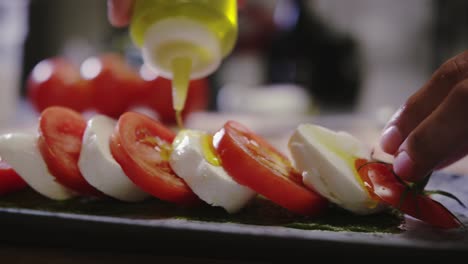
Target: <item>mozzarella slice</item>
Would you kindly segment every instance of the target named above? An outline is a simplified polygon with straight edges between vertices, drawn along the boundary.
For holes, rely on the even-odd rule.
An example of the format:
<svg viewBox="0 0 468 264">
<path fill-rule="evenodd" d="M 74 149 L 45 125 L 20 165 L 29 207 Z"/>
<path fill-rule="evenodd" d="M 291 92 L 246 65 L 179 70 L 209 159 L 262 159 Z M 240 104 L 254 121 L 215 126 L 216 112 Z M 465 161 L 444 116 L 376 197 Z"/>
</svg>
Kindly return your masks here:
<svg viewBox="0 0 468 264">
<path fill-rule="evenodd" d="M 82 147 L 78 163 L 79 168 L 83 176 L 88 183 L 103 193 L 119 200 L 131 202 L 140 201 L 148 197 L 149 195 L 136 186 L 125 174 L 120 166 L 113 157 L 110 150 L 109 141 L 115 127 L 116 121 L 108 117 L 101 115 L 96 115 L 87 122 L 87 126 L 83 138 Z"/>
<path fill-rule="evenodd" d="M 37 146 L 37 136 L 31 134 L 13 133 L 0 135 L 0 155 L 23 179 L 29 186 L 39 193 L 51 199 L 58 200 L 63 200 L 68 199 L 76 195 L 73 191 L 67 188 L 56 181 L 55 177 L 50 174 Z"/>
<path fill-rule="evenodd" d="M 348 210 L 358 214 L 368 214 L 373 213 L 381 209 L 377 202 L 370 197 L 366 189 L 355 168 L 354 162 L 356 158 L 370 159 L 370 150 L 365 147 L 364 144 L 349 134 L 344 132 L 335 132 L 319 126 L 308 124 L 303 124 L 298 127 L 289 140 L 289 148 L 293 158 L 296 168 L 303 172 L 303 181 L 306 186 L 315 190 L 332 202 Z"/>
<path fill-rule="evenodd" d="M 256 194 L 253 190 L 239 184 L 232 179 L 221 166 L 214 165 L 207 161 L 204 154 L 207 146 L 203 144 L 202 140 L 206 140 L 207 136 L 211 138 L 207 133 L 191 130 L 182 130 L 178 135 L 173 144 L 173 151 L 170 158 L 170 164 L 175 173 L 184 180 L 199 198 L 211 205 L 223 207 L 228 213 L 235 213 L 245 206 Z"/>
</svg>

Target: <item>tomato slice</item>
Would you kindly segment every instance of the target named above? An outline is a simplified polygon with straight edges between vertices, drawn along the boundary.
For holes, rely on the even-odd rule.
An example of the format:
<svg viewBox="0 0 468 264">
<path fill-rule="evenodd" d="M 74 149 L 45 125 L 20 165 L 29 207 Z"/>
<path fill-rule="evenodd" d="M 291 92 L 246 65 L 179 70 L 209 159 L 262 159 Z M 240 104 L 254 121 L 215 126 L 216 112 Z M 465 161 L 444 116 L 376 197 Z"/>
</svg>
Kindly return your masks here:
<svg viewBox="0 0 468 264">
<path fill-rule="evenodd" d="M 366 185 L 373 194 L 384 203 L 397 209 L 404 213 L 438 228 L 444 228 L 448 229 L 462 226 L 459 220 L 445 207 L 425 194 L 406 191 L 406 186 L 393 175 L 392 171 L 393 169 L 391 165 L 380 163 L 371 163 L 364 165 L 369 161 L 362 159 L 357 159 L 355 163 L 356 168 L 359 168 L 359 174 Z"/>
<path fill-rule="evenodd" d="M 281 206 L 295 213 L 303 215 L 316 215 L 321 212 L 325 208 L 327 203 L 325 199 L 318 194 L 304 186 L 300 179 L 300 175 L 293 167 L 288 159 L 261 137 L 255 134 L 241 124 L 234 121 L 228 121 L 221 130 L 216 133 L 214 145 L 221 159 L 223 168 L 227 171 L 230 176 L 240 184 L 247 186 L 262 195 Z"/>
<path fill-rule="evenodd" d="M 54 106 L 48 108 L 42 112 L 39 121 L 39 130 L 38 147 L 46 163 L 50 173 L 56 178 L 58 182 L 71 189 L 81 194 L 90 195 L 101 196 L 102 194 L 88 183 L 82 175 L 78 167 L 78 161 L 81 149 L 82 139 L 86 126 L 86 121 L 79 113 L 67 108 Z"/>
<path fill-rule="evenodd" d="M 160 199 L 180 204 L 195 204 L 201 202 L 184 181 L 175 174 L 169 164 L 169 157 L 172 150 L 172 143 L 176 134 L 160 123 L 141 114 L 131 112 L 127 112 L 120 117 L 115 130 L 111 138 L 110 146 L 112 154 L 127 175 L 134 183 L 145 191 Z"/>
<path fill-rule="evenodd" d="M 4 195 L 18 191 L 26 187 L 27 187 L 27 183 L 14 171 L 12 167 L 5 162 L 0 158 L 0 195 Z"/>
</svg>

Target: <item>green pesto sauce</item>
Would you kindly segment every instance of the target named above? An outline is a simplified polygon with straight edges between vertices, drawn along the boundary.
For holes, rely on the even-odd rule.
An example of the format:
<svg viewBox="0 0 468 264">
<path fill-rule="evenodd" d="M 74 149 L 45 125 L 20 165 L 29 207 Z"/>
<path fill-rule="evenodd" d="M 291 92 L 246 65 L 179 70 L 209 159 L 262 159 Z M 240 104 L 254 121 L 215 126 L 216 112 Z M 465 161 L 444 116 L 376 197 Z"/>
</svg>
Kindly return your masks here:
<svg viewBox="0 0 468 264">
<path fill-rule="evenodd" d="M 65 201 L 55 201 L 42 196 L 31 190 L 26 190 L 0 198 L 0 208 L 30 209 L 43 211 L 115 217 L 133 219 L 180 219 L 224 223 L 235 223 L 268 226 L 280 226 L 298 229 L 311 230 L 346 231 L 360 232 L 397 233 L 401 232 L 402 216 L 392 211 L 388 211 L 368 216 L 359 216 L 335 207 L 331 207 L 322 215 L 318 217 L 307 217 L 295 215 L 265 199 L 258 197 L 239 213 L 229 214 L 219 207 L 212 207 L 205 204 L 194 208 L 183 207 L 155 199 L 149 199 L 145 201 L 136 203 L 127 203 L 110 199 L 76 198 Z"/>
</svg>

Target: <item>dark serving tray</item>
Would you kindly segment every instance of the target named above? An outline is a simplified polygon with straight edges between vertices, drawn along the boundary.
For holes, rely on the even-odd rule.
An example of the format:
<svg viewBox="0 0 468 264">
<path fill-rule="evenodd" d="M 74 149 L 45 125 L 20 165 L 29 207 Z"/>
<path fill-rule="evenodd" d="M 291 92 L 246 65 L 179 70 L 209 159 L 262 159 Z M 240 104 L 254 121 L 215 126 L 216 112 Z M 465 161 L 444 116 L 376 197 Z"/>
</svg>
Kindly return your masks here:
<svg viewBox="0 0 468 264">
<path fill-rule="evenodd" d="M 383 254 L 412 254 L 426 256 L 468 254 L 468 232 L 466 228 L 448 231 L 434 229 L 412 218 L 403 218 L 392 213 L 384 213 L 373 216 L 355 216 L 338 209 L 330 209 L 326 215 L 316 218 L 308 218 L 295 216 L 263 199 L 259 198 L 243 211 L 235 215 L 229 215 L 220 209 L 203 206 L 195 209 L 183 208 L 153 199 L 144 202 L 132 204 L 109 200 L 77 199 L 63 202 L 51 201 L 29 190 L 0 198 L 0 243 L 20 245 L 59 246 L 65 248 L 77 248 L 103 250 L 144 252 L 148 254 L 197 256 L 212 257 L 274 259 L 281 256 L 319 255 L 326 252 L 339 252 L 339 256 L 364 254 L 368 255 Z M 464 202 L 468 204 L 468 177 L 435 173 L 429 184 L 429 188 L 446 190 L 456 195 Z M 440 201 L 454 212 L 464 224 L 468 226 L 468 210 L 449 199 L 436 197 Z"/>
</svg>

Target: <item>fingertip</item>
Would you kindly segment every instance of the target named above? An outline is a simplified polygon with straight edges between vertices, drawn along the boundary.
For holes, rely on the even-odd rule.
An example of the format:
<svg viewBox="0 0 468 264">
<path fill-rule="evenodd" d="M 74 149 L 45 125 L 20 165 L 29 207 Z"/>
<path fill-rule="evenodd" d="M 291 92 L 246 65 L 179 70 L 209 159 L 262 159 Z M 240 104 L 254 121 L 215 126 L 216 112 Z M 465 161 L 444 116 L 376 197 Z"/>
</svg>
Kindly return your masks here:
<svg viewBox="0 0 468 264">
<path fill-rule="evenodd" d="M 109 21 L 112 26 L 117 27 L 123 27 L 127 25 L 127 23 L 126 22 L 119 19 L 113 16 L 114 15 L 109 15 L 108 18 L 109 16 Z"/>
<path fill-rule="evenodd" d="M 109 17 L 110 24 L 115 27 L 123 27 L 127 26 L 129 22 L 128 21 L 128 20 L 118 18 L 114 17 Z"/>
<path fill-rule="evenodd" d="M 410 157 L 406 151 L 401 151 L 403 152 L 398 153 L 394 160 L 393 165 L 393 167 L 395 174 L 405 180 L 414 180 L 414 162 L 412 158 Z"/>
<path fill-rule="evenodd" d="M 133 0 L 109 0 L 107 1 L 108 9 L 108 17 L 109 21 L 113 26 L 118 27 L 124 27 L 128 25 L 130 21 L 131 11 L 133 4 Z"/>
<path fill-rule="evenodd" d="M 406 181 L 412 182 L 416 182 L 422 180 L 427 174 L 427 172 L 421 170 L 420 167 L 408 153 L 407 151 L 402 151 L 397 154 L 394 160 L 393 165 L 393 169 L 396 175 Z"/>
<path fill-rule="evenodd" d="M 400 131 L 397 126 L 393 125 L 384 130 L 381 136 L 380 145 L 383 151 L 389 154 L 395 154 L 398 149 L 403 141 L 403 137 Z"/>
</svg>

